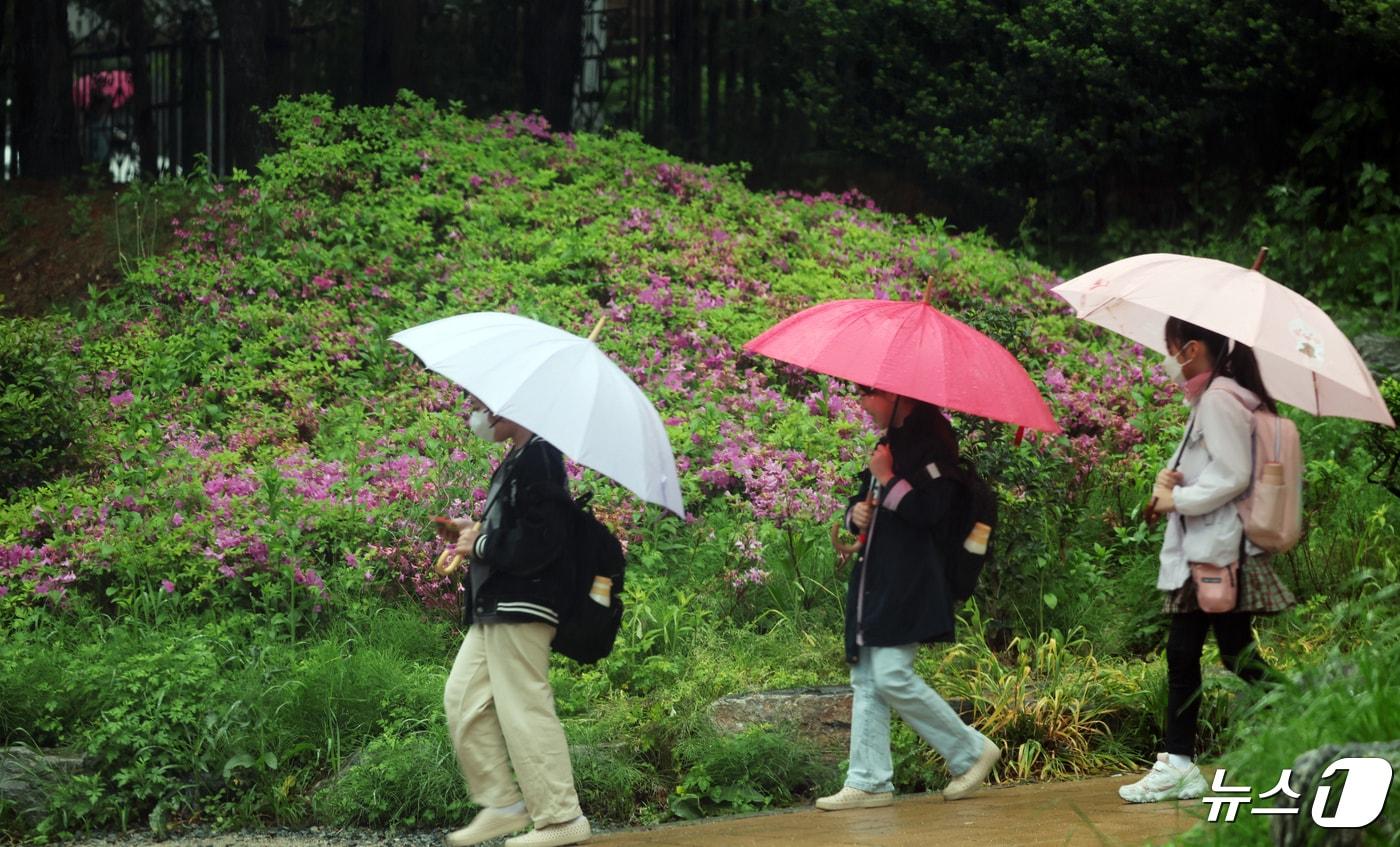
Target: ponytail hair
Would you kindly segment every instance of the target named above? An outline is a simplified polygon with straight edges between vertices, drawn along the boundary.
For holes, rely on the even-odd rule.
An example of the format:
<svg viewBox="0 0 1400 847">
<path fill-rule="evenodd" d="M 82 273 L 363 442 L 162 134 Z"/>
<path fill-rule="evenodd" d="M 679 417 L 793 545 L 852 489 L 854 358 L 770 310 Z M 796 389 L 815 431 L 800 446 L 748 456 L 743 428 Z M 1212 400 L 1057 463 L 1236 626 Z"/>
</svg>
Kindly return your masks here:
<svg viewBox="0 0 1400 847">
<path fill-rule="evenodd" d="M 1178 350 L 1190 341 L 1196 341 L 1204 345 L 1210 355 L 1215 375 L 1227 376 L 1259 397 L 1263 406 L 1272 414 L 1278 414 L 1277 405 L 1265 386 L 1255 354 L 1250 346 L 1237 341 L 1233 342 L 1223 335 L 1172 316 L 1166 323 L 1164 333 L 1168 346 L 1175 346 Z"/>
</svg>

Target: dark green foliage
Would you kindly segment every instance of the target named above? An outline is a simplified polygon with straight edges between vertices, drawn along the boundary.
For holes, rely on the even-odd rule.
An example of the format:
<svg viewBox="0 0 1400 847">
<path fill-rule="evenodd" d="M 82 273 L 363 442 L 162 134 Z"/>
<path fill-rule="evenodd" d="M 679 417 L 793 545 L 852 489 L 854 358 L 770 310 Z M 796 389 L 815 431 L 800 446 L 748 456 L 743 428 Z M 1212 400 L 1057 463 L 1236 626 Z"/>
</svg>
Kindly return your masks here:
<svg viewBox="0 0 1400 847">
<path fill-rule="evenodd" d="M 60 471 L 71 458 L 74 446 L 84 429 L 71 354 L 67 347 L 67 340 L 55 325 L 0 316 L 0 499 L 19 488 L 35 484 Z"/>
<path fill-rule="evenodd" d="M 1099 229 L 1108 218 L 1123 217 L 1142 223 L 1171 221 L 1182 212 L 1193 187 L 1229 179 L 1232 191 L 1280 171 L 1293 152 L 1277 136 L 1280 126 L 1298 125 L 1300 96 L 1315 102 L 1316 58 L 1334 18 L 1319 4 L 1304 10 L 1251 0 L 1218 3 L 1201 0 L 1098 2 L 1067 0 L 1006 6 L 989 2 L 957 3 L 941 0 L 857 4 L 818 0 L 792 9 L 789 48 L 801 62 L 795 85 L 795 99 L 829 140 L 891 162 L 916 162 L 966 226 L 978 222 L 1006 232 L 1021 218 L 1028 201 L 1037 200 L 1035 221 L 1059 233 Z"/>
<path fill-rule="evenodd" d="M 1396 496 L 1400 498 L 1400 430 L 1373 424 L 1364 434 L 1364 443 L 1375 464 L 1367 476 L 1369 480 L 1383 486 Z M 1400 380 L 1388 377 L 1379 385 L 1392 417 L 1400 421 Z"/>
<path fill-rule="evenodd" d="M 314 804 L 318 813 L 328 822 L 340 826 L 355 825 L 395 828 L 457 827 L 469 820 L 475 808 L 467 799 L 446 734 L 439 726 L 405 735 L 385 735 L 370 742 L 360 754 L 315 797 Z"/>
<path fill-rule="evenodd" d="M 818 787 L 828 787 L 833 781 L 834 769 L 822 762 L 811 745 L 790 732 L 764 727 L 755 727 L 733 736 L 710 737 L 699 735 L 680 745 L 676 751 L 680 780 L 670 802 L 672 812 L 685 819 L 720 813 L 749 812 L 775 804 L 786 804 Z"/>
</svg>

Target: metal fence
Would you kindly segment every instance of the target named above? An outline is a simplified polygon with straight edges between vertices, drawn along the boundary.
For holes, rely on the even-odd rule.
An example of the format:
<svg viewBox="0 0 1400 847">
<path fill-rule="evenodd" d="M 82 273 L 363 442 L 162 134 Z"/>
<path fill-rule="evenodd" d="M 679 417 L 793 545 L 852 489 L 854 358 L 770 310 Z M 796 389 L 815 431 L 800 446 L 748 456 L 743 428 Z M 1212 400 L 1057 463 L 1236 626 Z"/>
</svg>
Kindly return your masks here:
<svg viewBox="0 0 1400 847">
<path fill-rule="evenodd" d="M 744 159 L 757 164 L 791 152 L 801 139 L 800 116 L 790 115 L 782 94 L 789 80 L 763 50 L 768 28 L 776 25 L 771 0 L 585 0 L 581 69 L 574 89 L 573 128 L 594 131 L 608 127 L 638 131 L 650 142 L 687 157 L 712 161 Z M 156 168 L 159 175 L 188 173 L 201 154 L 215 173 L 227 172 L 224 79 L 219 41 L 199 36 L 151 46 L 146 55 Z M 77 141 L 84 164 L 109 172 L 115 181 L 129 181 L 140 171 L 134 97 L 113 108 L 111 103 L 90 103 L 77 109 Z M 309 90 L 331 90 L 341 102 L 354 102 L 359 92 L 347 84 L 345 69 L 326 65 L 336 33 L 328 27 L 295 30 L 292 45 L 293 78 L 287 80 L 288 94 Z M 131 54 L 125 50 L 75 53 L 72 63 L 73 85 L 102 72 L 132 73 Z M 4 142 L 3 177 L 8 179 L 21 171 L 14 150 L 14 110 L 6 84 L 13 76 L 0 67 Z M 466 73 L 502 75 L 502 67 L 479 68 L 463 63 Z M 473 80 L 455 80 L 451 86 L 471 91 Z"/>
<path fill-rule="evenodd" d="M 197 155 L 204 155 L 214 170 L 223 172 L 224 147 L 223 84 L 218 43 L 204 38 L 177 44 L 155 45 L 145 55 L 150 91 L 150 106 L 156 170 L 159 175 L 187 173 L 193 166 Z M 115 182 L 127 182 L 138 176 L 140 156 L 135 97 L 129 97 L 116 109 L 111 97 L 94 98 L 91 103 L 76 110 L 78 140 L 83 162 L 110 171 Z M 73 70 L 75 92 L 84 80 L 98 80 L 101 73 L 123 73 L 134 76 L 129 53 L 112 51 L 74 55 Z M 90 90 L 100 87 L 89 83 Z"/>
<path fill-rule="evenodd" d="M 647 141 L 688 157 L 712 161 L 743 159 L 761 162 L 780 152 L 791 153 L 803 134 L 802 116 L 792 114 L 783 95 L 790 83 L 786 70 L 764 49 L 778 23 L 771 0 L 603 0 L 591 4 L 585 18 L 585 75 L 589 70 L 589 32 L 604 32 L 597 49 L 602 65 L 602 80 L 596 87 L 603 124 L 640 132 Z"/>
</svg>

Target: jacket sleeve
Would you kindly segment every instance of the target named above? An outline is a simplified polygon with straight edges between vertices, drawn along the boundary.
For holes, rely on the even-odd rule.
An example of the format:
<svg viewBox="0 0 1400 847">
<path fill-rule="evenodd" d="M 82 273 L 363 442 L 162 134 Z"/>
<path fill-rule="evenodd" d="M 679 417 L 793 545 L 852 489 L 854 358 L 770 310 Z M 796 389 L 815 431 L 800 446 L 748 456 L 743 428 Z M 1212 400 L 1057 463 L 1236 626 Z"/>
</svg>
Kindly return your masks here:
<svg viewBox="0 0 1400 847">
<path fill-rule="evenodd" d="M 1230 503 L 1248 488 L 1252 469 L 1251 445 L 1252 435 L 1250 414 L 1236 398 L 1222 390 L 1205 392 L 1198 405 L 1195 424 L 1202 436 L 1202 442 L 1209 455 L 1209 462 L 1199 476 L 1190 485 L 1179 485 L 1172 491 L 1176 511 L 1187 516 L 1204 515 Z"/>
<path fill-rule="evenodd" d="M 498 572 L 527 576 L 542 570 L 556 560 L 563 550 L 566 540 L 569 502 L 567 490 L 550 475 L 548 464 L 550 458 L 545 449 L 532 450 L 522 457 L 518 467 L 506 484 L 508 488 L 503 494 L 504 519 L 498 528 L 479 536 L 474 547 L 474 557 Z"/>
<path fill-rule="evenodd" d="M 882 509 L 893 513 L 902 520 L 930 531 L 938 528 L 949 516 L 960 487 L 951 477 L 943 477 L 915 486 L 903 478 L 894 478 L 881 502 Z"/>
</svg>

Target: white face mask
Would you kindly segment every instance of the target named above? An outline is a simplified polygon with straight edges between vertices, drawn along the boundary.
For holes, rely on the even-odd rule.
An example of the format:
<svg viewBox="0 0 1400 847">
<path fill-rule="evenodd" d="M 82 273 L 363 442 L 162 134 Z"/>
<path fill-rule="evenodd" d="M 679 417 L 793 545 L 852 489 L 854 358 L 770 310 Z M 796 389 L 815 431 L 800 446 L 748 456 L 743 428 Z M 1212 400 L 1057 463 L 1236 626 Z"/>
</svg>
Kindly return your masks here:
<svg viewBox="0 0 1400 847">
<path fill-rule="evenodd" d="M 474 410 L 469 417 L 469 427 L 473 434 L 482 439 L 493 442 L 496 440 L 494 428 L 490 415 L 480 410 Z"/>
<path fill-rule="evenodd" d="M 1176 360 L 1177 359 L 1169 354 L 1162 360 L 1162 366 L 1168 377 L 1175 382 L 1183 385 L 1186 381 L 1182 370 L 1182 364 Z"/>
<path fill-rule="evenodd" d="M 1164 358 L 1162 364 L 1163 368 L 1171 379 L 1178 384 L 1184 386 L 1187 380 L 1183 372 L 1183 367 L 1185 363 L 1180 362 L 1176 357 L 1169 353 Z M 1184 349 L 1176 355 L 1180 355 Z"/>
</svg>

